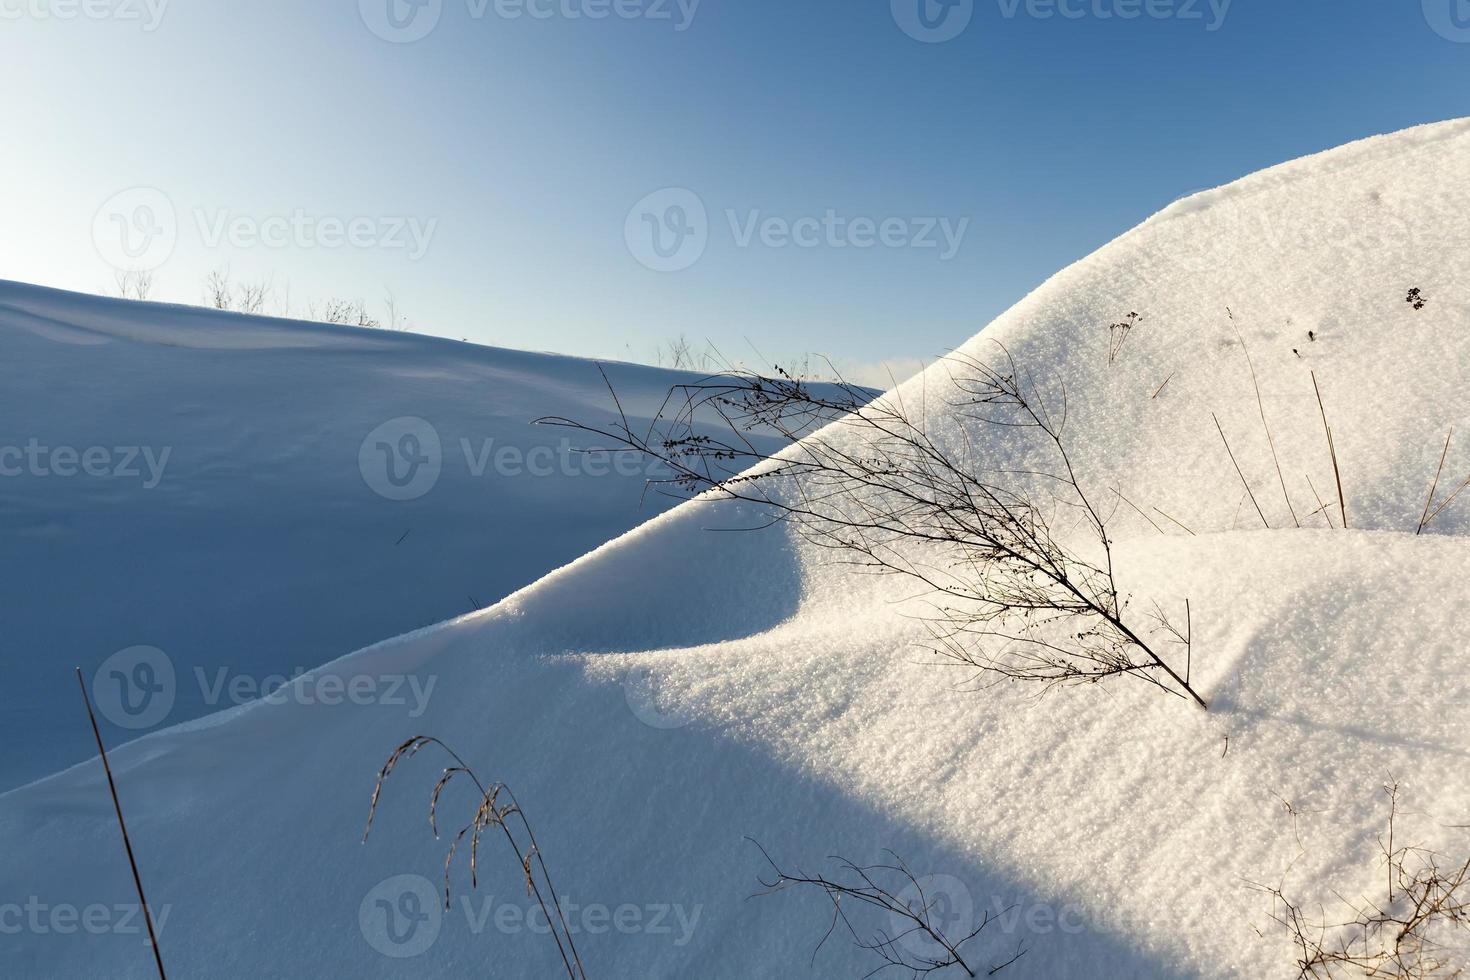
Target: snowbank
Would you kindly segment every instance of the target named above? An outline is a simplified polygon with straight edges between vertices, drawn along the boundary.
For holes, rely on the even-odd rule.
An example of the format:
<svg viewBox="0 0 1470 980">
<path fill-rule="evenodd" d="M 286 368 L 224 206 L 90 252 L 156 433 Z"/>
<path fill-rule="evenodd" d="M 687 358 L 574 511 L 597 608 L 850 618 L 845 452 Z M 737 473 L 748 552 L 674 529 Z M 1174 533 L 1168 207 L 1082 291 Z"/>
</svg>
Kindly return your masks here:
<svg viewBox="0 0 1470 980">
<path fill-rule="evenodd" d="M 374 642 L 488 605 L 667 508 L 672 499 L 644 492 L 645 470 L 636 458 L 588 460 L 560 433 L 528 424 L 545 414 L 609 415 L 605 384 L 594 363 L 578 359 L 479 347 L 415 335 L 259 318 L 194 308 L 135 303 L 0 282 L 0 510 L 7 531 L 0 572 L 21 600 L 7 608 L 0 742 L 0 791 L 40 777 L 95 753 L 69 670 L 130 672 L 143 662 L 171 689 L 134 715 L 115 710 L 103 717 L 111 743 L 256 697 L 261 689 Z M 607 369 L 636 418 L 689 374 L 613 363 Z M 399 450 L 417 444 L 426 463 L 418 467 Z M 389 480 L 390 458 L 402 487 Z"/>
<path fill-rule="evenodd" d="M 1470 822 L 1470 673 L 1459 634 L 1468 606 L 1470 499 L 1413 536 L 1447 428 L 1467 431 L 1470 121 L 1374 139 L 1267 172 L 1179 204 L 1048 282 L 965 348 L 983 357 L 1001 340 L 1025 369 L 1068 390 L 1070 440 L 1088 486 L 1121 490 L 1161 527 L 1120 505 L 1114 520 L 1122 581 L 1141 600 L 1192 601 L 1196 678 L 1214 703 L 1207 714 L 1138 683 L 1057 691 L 1040 701 L 1020 687 L 976 689 L 926 661 L 899 582 L 854 574 L 781 531 L 710 534 L 760 517 L 700 501 L 665 514 L 485 611 L 359 652 L 300 682 L 300 692 L 320 692 L 327 678 L 436 677 L 436 694 L 418 719 L 392 703 L 327 705 L 307 696 L 248 707 L 135 741 L 113 759 L 154 905 L 165 907 L 164 957 L 181 976 L 555 976 L 556 953 L 531 919 L 516 870 L 485 850 L 478 892 L 457 872 L 452 910 L 435 905 L 443 847 L 425 826 L 436 763 L 416 758 L 389 782 L 371 841 L 358 843 L 374 772 L 393 745 L 420 731 L 443 737 L 490 778 L 508 780 L 530 812 L 593 977 L 860 977 L 877 964 L 837 935 L 811 959 L 829 917 L 819 896 L 791 893 L 751 900 L 764 864 L 749 835 L 785 864 L 817 870 L 830 853 L 871 864 L 891 848 L 924 876 L 957 922 L 988 910 L 1002 915 L 970 946 L 987 967 L 1027 946 L 1010 979 L 1294 976 L 1292 947 L 1269 923 L 1270 901 L 1246 883 L 1282 878 L 1310 900 L 1367 889 L 1388 807 L 1379 789 L 1391 771 L 1406 788 L 1405 834 L 1463 856 Z M 8 970 L 22 977 L 149 976 L 146 941 L 113 928 L 62 934 L 52 912 L 133 900 L 96 760 L 0 798 L 0 900 L 37 909 L 21 929 L 0 931 Z M 953 449 L 1008 458 L 1009 445 L 992 433 L 966 434 L 940 407 L 949 383 L 937 368 L 902 388 Z M 1335 436 L 1352 531 L 1328 528 L 1307 488 L 1333 483 L 1310 372 L 1315 371 Z M 1240 339 L 1250 350 L 1288 490 L 1281 492 Z M 1144 319 L 1110 365 L 1108 326 L 1136 310 Z M 1266 517 L 1255 514 L 1211 416 L 1217 416 Z M 1451 446 L 1447 482 L 1470 470 L 1468 441 Z M 1404 300 L 1413 287 L 1429 299 L 1420 311 Z"/>
</svg>

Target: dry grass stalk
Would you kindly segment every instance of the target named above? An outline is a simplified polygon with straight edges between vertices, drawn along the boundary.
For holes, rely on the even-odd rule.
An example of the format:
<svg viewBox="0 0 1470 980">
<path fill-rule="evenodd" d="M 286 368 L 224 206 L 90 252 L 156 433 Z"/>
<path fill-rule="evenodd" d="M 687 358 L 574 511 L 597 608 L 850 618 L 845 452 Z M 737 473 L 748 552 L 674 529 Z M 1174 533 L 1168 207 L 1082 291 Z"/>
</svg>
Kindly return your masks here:
<svg viewBox="0 0 1470 980">
<path fill-rule="evenodd" d="M 1196 532 L 1156 506 L 1153 509 L 1153 510 L 1192 536 L 1197 536 Z"/>
<path fill-rule="evenodd" d="M 1295 526 L 1299 528 L 1300 524 L 1286 486 L 1272 434 L 1264 407 L 1263 399 L 1253 362 L 1247 345 L 1235 322 L 1232 312 L 1227 307 L 1227 313 L 1246 358 L 1257 401 L 1260 417 L 1275 467 L 1283 496 Z"/>
<path fill-rule="evenodd" d="M 1231 448 L 1218 417 L 1212 411 L 1212 416 L 1230 458 L 1243 485 L 1265 528 L 1270 529 L 1271 526 L 1257 500 Z"/>
<path fill-rule="evenodd" d="M 1429 492 L 1421 519 L 1416 530 L 1416 535 L 1421 535 L 1429 520 L 1430 509 L 1433 504 L 1439 482 L 1453 435 L 1453 428 L 1452 426 L 1447 435 L 1444 446 Z"/>
<path fill-rule="evenodd" d="M 380 770 L 373 793 L 363 841 L 368 839 L 385 782 L 399 764 L 427 746 L 435 746 L 447 754 L 456 765 L 444 768 L 431 793 L 429 807 L 429 823 L 436 839 L 440 837 L 438 813 L 441 796 L 453 780 L 463 775 L 479 790 L 480 800 L 473 818 L 458 831 L 447 852 L 443 871 L 445 908 L 450 908 L 451 894 L 450 876 L 453 860 L 465 837 L 470 837 L 470 868 L 472 889 L 478 887 L 478 852 L 481 835 L 490 828 L 498 828 L 514 853 L 529 896 L 536 899 L 550 927 L 550 931 L 570 980 L 586 980 L 586 973 L 575 945 L 558 896 L 529 821 L 510 788 L 501 782 L 487 787 L 461 757 L 439 739 L 427 736 L 415 736 L 397 747 Z"/>
<path fill-rule="evenodd" d="M 1449 432 L 1430 491 L 1423 515 L 1415 535 L 1422 534 L 1445 509 L 1449 507 L 1470 484 L 1470 475 L 1440 503 L 1431 511 L 1439 482 L 1454 430 L 1452 426 Z"/>
<path fill-rule="evenodd" d="M 1335 528 L 1327 504 L 1323 501 L 1312 480 L 1310 474 L 1306 474 L 1306 478 L 1310 488 L 1318 504 L 1318 508 L 1306 516 L 1311 517 L 1319 513 L 1323 515 L 1327 522 L 1330 529 Z"/>
<path fill-rule="evenodd" d="M 145 921 L 151 949 L 160 980 L 167 980 L 151 909 L 147 901 L 132 843 L 124 818 L 120 800 L 107 754 L 81 669 L 77 667 L 75 671 L 103 766 L 108 786 L 123 840 L 130 869 Z"/>
<path fill-rule="evenodd" d="M 1349 528 L 1339 462 L 1332 430 L 1327 419 L 1319 386 L 1314 371 L 1311 375 L 1328 446 L 1336 482 L 1343 530 Z"/>
</svg>

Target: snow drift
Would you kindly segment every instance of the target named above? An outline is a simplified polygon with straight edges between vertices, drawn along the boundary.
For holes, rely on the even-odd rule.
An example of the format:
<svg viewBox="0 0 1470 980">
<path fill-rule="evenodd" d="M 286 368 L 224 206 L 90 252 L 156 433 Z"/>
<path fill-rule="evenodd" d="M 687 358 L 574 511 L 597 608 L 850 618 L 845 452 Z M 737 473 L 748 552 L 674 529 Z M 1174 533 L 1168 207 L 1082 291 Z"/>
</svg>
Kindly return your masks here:
<svg viewBox="0 0 1470 980">
<path fill-rule="evenodd" d="M 1387 809 L 1379 788 L 1391 772 L 1406 791 L 1404 834 L 1454 854 L 1470 850 L 1470 670 L 1463 647 L 1470 499 L 1446 510 L 1424 536 L 1414 536 L 1447 430 L 1470 424 L 1470 304 L 1464 259 L 1470 252 L 1470 121 L 1380 137 L 1267 171 L 1179 203 L 1051 280 L 962 348 L 986 358 L 999 340 L 1026 370 L 1066 384 L 1071 446 L 1084 483 L 1129 498 L 1112 516 L 1121 579 L 1138 601 L 1192 601 L 1195 679 L 1213 703 L 1209 713 L 1129 682 L 1054 691 L 974 687 L 929 663 L 901 581 L 855 574 L 781 529 L 712 534 L 761 520 L 741 507 L 697 502 L 673 510 L 484 611 L 353 654 L 297 682 L 302 694 L 389 674 L 439 679 L 421 718 L 385 703 L 262 702 L 145 737 L 115 752 L 114 763 L 171 969 L 184 976 L 554 976 L 560 965 L 513 869 L 486 842 L 478 891 L 457 871 L 451 909 L 437 906 L 444 846 L 425 826 L 434 762 L 411 763 L 389 782 L 370 842 L 358 843 L 375 770 L 394 745 L 419 732 L 443 737 L 486 776 L 512 784 L 535 825 L 592 977 L 860 977 L 878 964 L 837 934 L 812 956 L 831 915 L 819 895 L 752 897 L 764 864 L 748 835 L 785 864 L 817 870 L 831 853 L 872 864 L 891 848 L 922 874 L 956 923 L 999 914 L 970 948 L 985 968 L 1028 950 L 999 976 L 1015 978 L 1292 977 L 1293 950 L 1250 881 L 1281 881 L 1313 901 L 1370 889 Z M 8 972 L 19 977 L 149 976 L 146 939 L 115 924 L 133 896 L 96 759 L 0 798 L 0 936 Z M 968 430 L 942 410 L 950 381 L 939 365 L 894 395 L 927 408 L 935 436 L 961 452 L 1008 457 L 1003 435 Z M 1315 373 L 1340 459 L 1349 531 L 1326 524 L 1337 494 L 1311 375 Z M 1449 487 L 1470 471 L 1470 441 L 1454 441 L 1445 464 Z M 97 905 L 97 929 L 58 929 L 56 912 Z M 1111 364 L 1109 324 L 1143 316 Z M 1260 412 L 1270 419 L 1282 493 Z"/>
<path fill-rule="evenodd" d="M 89 731 L 77 724 L 78 696 L 68 670 L 79 663 L 90 675 L 117 653 L 146 646 L 173 682 L 168 709 L 104 719 L 111 742 L 227 707 L 273 683 L 367 645 L 492 603 L 670 506 L 670 497 L 645 493 L 646 469 L 634 458 L 588 459 L 560 434 L 529 423 L 541 414 L 609 414 L 606 383 L 594 363 L 580 359 L 479 347 L 417 335 L 241 316 L 224 312 L 92 297 L 0 282 L 0 508 L 8 533 L 0 573 L 19 590 L 7 613 L 0 743 L 0 790 L 10 789 L 95 753 Z M 605 367 L 633 415 L 653 410 L 670 386 L 694 375 L 623 364 Z M 427 462 L 418 468 L 398 451 L 405 436 Z"/>
</svg>

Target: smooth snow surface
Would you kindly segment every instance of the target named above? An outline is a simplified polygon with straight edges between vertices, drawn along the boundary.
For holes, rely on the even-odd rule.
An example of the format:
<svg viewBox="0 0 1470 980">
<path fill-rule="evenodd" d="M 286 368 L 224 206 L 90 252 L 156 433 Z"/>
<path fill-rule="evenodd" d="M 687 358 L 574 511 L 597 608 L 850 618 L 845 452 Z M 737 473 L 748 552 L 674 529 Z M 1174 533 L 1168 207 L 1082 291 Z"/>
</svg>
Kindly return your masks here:
<svg viewBox="0 0 1470 980">
<path fill-rule="evenodd" d="M 1116 488 L 1163 528 L 1120 505 L 1112 517 L 1121 579 L 1136 602 L 1193 606 L 1194 677 L 1213 704 L 1205 713 L 1134 681 L 1058 691 L 1038 701 L 1028 688 L 984 688 L 930 662 L 900 581 L 857 574 L 782 531 L 711 533 L 761 522 L 759 512 L 700 502 L 673 510 L 485 611 L 351 655 L 301 683 L 403 674 L 439 683 L 422 718 L 393 705 L 259 704 L 137 740 L 113 757 L 153 903 L 167 910 L 162 942 L 171 973 L 204 977 L 553 977 L 560 967 L 553 946 L 526 924 L 519 874 L 487 840 L 478 892 L 457 872 L 453 910 L 434 911 L 444 846 L 430 836 L 425 809 L 440 764 L 423 754 L 393 776 L 368 845 L 358 843 L 375 772 L 393 745 L 418 732 L 442 736 L 488 777 L 509 781 L 532 816 L 592 977 L 683 978 L 861 977 L 878 964 L 837 934 L 812 958 L 830 914 L 817 894 L 751 898 L 764 865 L 749 835 L 785 864 L 817 871 L 831 853 L 874 864 L 891 848 L 923 875 L 954 915 L 1004 912 L 968 949 L 984 969 L 1028 948 L 1000 977 L 1021 980 L 1295 976 L 1292 946 L 1269 922 L 1270 901 L 1246 882 L 1281 880 L 1308 903 L 1368 892 L 1381 877 L 1375 846 L 1388 814 L 1380 788 L 1391 772 L 1405 789 L 1399 832 L 1463 858 L 1470 847 L 1470 663 L 1464 648 L 1470 498 L 1445 511 L 1426 536 L 1413 536 L 1448 428 L 1456 427 L 1441 493 L 1470 472 L 1470 227 L 1470 122 L 1458 121 L 1375 139 L 1274 169 L 1178 204 L 1050 281 L 963 348 L 989 358 L 1000 340 L 1025 371 L 1068 392 L 1070 441 L 1083 482 L 1098 495 Z M 0 798 L 0 901 L 36 903 L 35 921 L 0 933 L 7 976 L 147 978 L 153 968 L 141 935 L 51 928 L 50 910 L 133 901 L 99 766 L 95 760 Z M 964 429 L 945 407 L 950 381 L 940 365 L 898 391 L 948 447 L 1006 465 L 1019 454 L 1002 431 Z M 1352 530 L 1328 529 L 1307 482 L 1336 497 L 1310 372 L 1315 371 L 1334 432 Z M 1283 501 L 1237 330 L 1249 348 L 1300 529 Z M 1264 530 L 1219 439 L 1216 414 L 1272 528 Z M 1108 326 L 1134 310 L 1144 319 L 1111 365 Z M 1421 311 L 1404 301 L 1412 287 L 1429 299 Z"/>
<path fill-rule="evenodd" d="M 645 473 L 637 459 L 591 461 L 570 451 L 563 433 L 528 424 L 544 414 L 608 417 L 607 388 L 592 361 L 471 346 L 416 335 L 245 317 L 228 313 L 85 296 L 0 282 L 0 517 L 6 530 L 0 572 L 10 585 L 0 683 L 0 791 L 15 787 L 96 754 L 69 668 L 79 664 L 90 676 L 119 652 L 145 645 L 161 652 L 174 678 L 168 710 L 104 720 L 111 743 L 253 698 L 259 689 L 382 639 L 487 606 L 670 506 L 671 497 L 644 493 Z M 650 411 L 685 374 L 613 363 L 606 368 L 631 412 Z M 388 483 L 381 441 L 396 455 L 403 435 L 418 437 L 422 456 L 438 458 L 438 471 L 395 460 L 404 488 Z"/>
</svg>

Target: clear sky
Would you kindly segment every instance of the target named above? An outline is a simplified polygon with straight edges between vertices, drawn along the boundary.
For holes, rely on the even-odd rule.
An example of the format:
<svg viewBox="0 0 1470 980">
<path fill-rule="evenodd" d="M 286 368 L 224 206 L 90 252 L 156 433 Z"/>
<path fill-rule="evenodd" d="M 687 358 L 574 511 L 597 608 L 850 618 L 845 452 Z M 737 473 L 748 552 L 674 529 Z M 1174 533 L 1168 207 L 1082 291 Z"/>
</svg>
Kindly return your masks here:
<svg viewBox="0 0 1470 980">
<path fill-rule="evenodd" d="M 201 302 L 205 275 L 226 266 L 236 280 L 272 279 L 276 309 L 301 314 L 329 296 L 363 300 L 381 317 L 387 291 L 418 330 L 497 345 L 646 360 L 671 336 L 711 341 L 732 358 L 822 352 L 865 377 L 877 363 L 935 356 L 965 339 L 1044 279 L 1184 194 L 1356 138 L 1470 113 L 1470 0 L 251 0 L 0 0 L 2 277 L 101 293 L 113 290 L 113 265 L 156 266 L 154 299 Z"/>
</svg>

